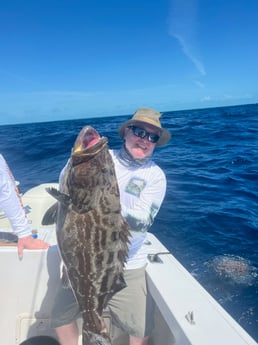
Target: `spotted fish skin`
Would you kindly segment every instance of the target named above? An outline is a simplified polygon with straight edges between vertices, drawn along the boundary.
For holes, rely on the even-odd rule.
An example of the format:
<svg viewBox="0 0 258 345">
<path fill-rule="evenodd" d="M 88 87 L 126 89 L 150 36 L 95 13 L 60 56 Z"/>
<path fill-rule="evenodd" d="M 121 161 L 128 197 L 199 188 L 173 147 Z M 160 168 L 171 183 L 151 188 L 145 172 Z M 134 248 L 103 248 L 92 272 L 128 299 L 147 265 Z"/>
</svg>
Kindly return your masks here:
<svg viewBox="0 0 258 345">
<path fill-rule="evenodd" d="M 123 272 L 128 253 L 129 232 L 127 223 L 121 215 L 120 196 L 112 158 L 108 150 L 107 139 L 101 136 L 92 127 L 88 126 L 83 128 L 76 140 L 68 163 L 63 174 L 59 190 L 48 189 L 48 192 L 58 200 L 58 209 L 56 215 L 57 240 L 62 258 L 73 290 L 81 310 L 83 321 L 83 345 L 95 344 L 102 345 L 110 345 L 111 341 L 107 332 L 103 330 L 102 313 L 107 303 L 114 294 L 126 286 L 123 276 Z"/>
</svg>

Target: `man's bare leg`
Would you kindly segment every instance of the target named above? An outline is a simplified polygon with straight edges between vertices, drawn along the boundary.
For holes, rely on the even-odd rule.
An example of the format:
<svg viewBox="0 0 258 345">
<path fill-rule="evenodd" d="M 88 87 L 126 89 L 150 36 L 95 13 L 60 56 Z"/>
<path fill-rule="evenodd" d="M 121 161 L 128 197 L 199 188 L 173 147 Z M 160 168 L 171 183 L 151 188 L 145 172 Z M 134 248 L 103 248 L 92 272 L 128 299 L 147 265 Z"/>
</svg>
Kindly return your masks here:
<svg viewBox="0 0 258 345">
<path fill-rule="evenodd" d="M 77 322 L 75 321 L 71 323 L 66 325 L 55 328 L 56 333 L 59 341 L 61 345 L 78 345 L 79 334 L 78 329 Z"/>
<path fill-rule="evenodd" d="M 130 336 L 130 339 L 129 344 L 132 345 L 148 345 L 148 341 L 149 337 L 139 338 L 135 338 L 137 337 Z"/>
</svg>

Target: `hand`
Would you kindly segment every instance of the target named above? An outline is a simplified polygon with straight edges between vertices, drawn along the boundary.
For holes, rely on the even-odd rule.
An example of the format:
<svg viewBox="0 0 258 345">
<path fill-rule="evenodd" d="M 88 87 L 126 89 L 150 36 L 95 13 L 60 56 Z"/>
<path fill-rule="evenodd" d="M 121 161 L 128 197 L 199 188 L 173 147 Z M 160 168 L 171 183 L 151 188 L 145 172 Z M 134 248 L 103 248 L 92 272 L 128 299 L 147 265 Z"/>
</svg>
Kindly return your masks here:
<svg viewBox="0 0 258 345">
<path fill-rule="evenodd" d="M 50 247 L 50 245 L 42 240 L 38 239 L 35 239 L 31 236 L 26 236 L 28 237 L 20 238 L 18 240 L 18 254 L 20 261 L 23 257 L 23 250 L 26 249 L 46 249 Z"/>
</svg>

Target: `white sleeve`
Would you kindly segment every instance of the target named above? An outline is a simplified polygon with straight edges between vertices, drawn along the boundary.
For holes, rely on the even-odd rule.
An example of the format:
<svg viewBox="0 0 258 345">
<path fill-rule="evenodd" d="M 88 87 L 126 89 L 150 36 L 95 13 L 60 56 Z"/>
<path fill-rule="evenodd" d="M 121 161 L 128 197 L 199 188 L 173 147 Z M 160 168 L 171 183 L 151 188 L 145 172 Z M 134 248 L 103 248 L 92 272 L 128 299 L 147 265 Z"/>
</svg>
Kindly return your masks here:
<svg viewBox="0 0 258 345">
<path fill-rule="evenodd" d="M 126 185 L 127 190 L 124 190 L 121 198 L 122 210 L 122 214 L 125 218 L 131 229 L 134 231 L 143 233 L 147 231 L 154 221 L 154 219 L 157 214 L 164 199 L 166 191 L 166 179 L 165 175 L 161 169 L 160 170 L 156 165 L 156 169 L 152 169 L 152 174 L 150 174 L 146 180 L 146 176 L 143 176 L 143 180 L 139 179 L 141 176 L 136 177 L 134 181 L 132 178 L 127 186 Z M 143 186 L 139 186 L 139 182 L 143 184 L 145 180 L 147 185 Z M 129 194 L 135 192 L 135 196 L 133 197 Z M 137 188 L 138 186 L 140 191 L 137 196 Z"/>
<path fill-rule="evenodd" d="M 11 177 L 8 172 L 9 170 L 7 164 L 1 154 L 0 156 L 0 207 L 5 213 L 11 225 L 14 232 L 20 238 L 25 237 L 31 235 L 32 231 L 25 214 L 21 201 L 16 193 L 15 182 Z"/>
<path fill-rule="evenodd" d="M 146 254 L 142 253 L 143 246 L 142 245 L 146 237 L 147 232 L 154 221 L 154 219 L 158 212 L 165 196 L 166 188 L 166 178 L 164 172 L 158 167 L 156 166 L 144 171 L 138 171 L 137 174 L 132 174 L 131 176 L 123 186 L 121 197 L 122 214 L 128 224 L 131 233 L 128 257 L 128 261 L 126 267 L 131 269 L 141 267 L 145 264 L 146 258 Z"/>
</svg>

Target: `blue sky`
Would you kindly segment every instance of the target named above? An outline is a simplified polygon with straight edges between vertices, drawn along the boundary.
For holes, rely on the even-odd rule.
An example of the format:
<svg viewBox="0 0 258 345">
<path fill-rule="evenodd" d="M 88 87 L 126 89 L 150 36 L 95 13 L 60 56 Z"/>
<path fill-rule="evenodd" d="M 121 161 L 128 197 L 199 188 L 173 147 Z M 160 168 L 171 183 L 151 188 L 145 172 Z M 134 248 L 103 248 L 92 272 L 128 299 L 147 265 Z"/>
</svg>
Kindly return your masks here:
<svg viewBox="0 0 258 345">
<path fill-rule="evenodd" d="M 162 111 L 166 111 L 252 103 L 258 102 L 258 0 L 82 0 L 9 0 L 1 3 L 0 19 L 0 124 L 20 123 L 90 117 L 132 114 L 137 107 L 146 106 Z"/>
</svg>

